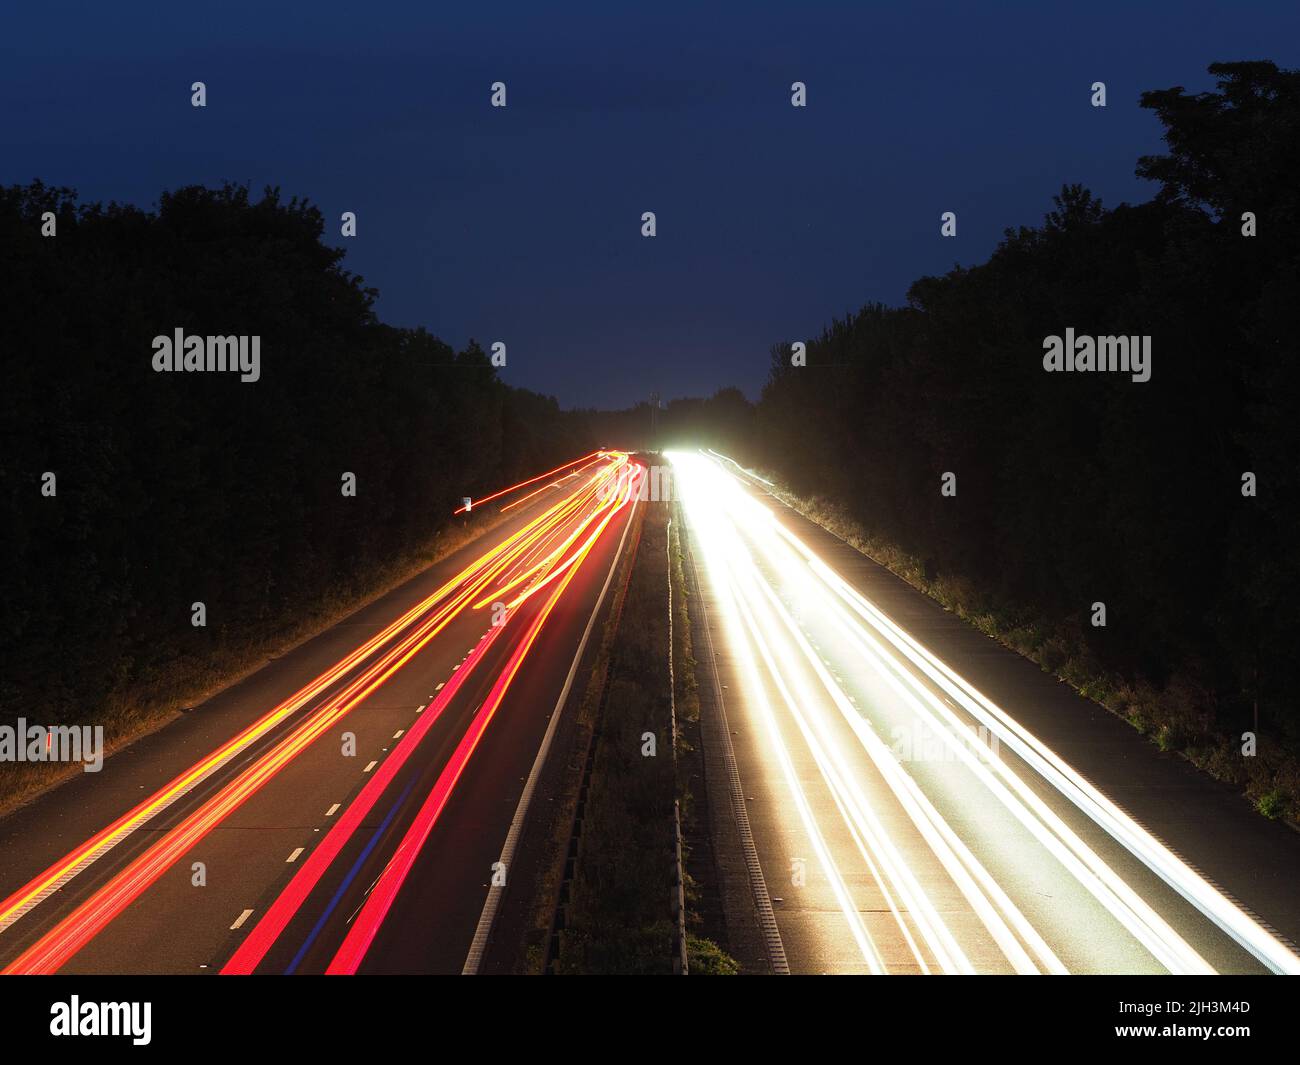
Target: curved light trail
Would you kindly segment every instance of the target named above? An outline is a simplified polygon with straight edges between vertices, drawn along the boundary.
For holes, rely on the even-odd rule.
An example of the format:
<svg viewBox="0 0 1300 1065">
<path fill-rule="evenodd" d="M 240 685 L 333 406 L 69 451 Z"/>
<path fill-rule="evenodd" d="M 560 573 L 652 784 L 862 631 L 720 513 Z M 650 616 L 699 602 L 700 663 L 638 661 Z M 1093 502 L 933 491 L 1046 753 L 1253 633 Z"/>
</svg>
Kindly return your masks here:
<svg viewBox="0 0 1300 1065">
<path fill-rule="evenodd" d="M 920 845 L 939 864 L 1013 972 L 1065 973 L 1068 968 L 1040 930 L 986 864 L 987 856 L 999 857 L 1000 839 L 965 839 L 930 797 L 939 771 L 920 772 L 877 732 L 884 717 L 864 713 L 840 674 L 849 675 L 940 744 L 949 786 L 984 809 L 1002 809 L 1002 824 L 1015 826 L 1016 855 L 1037 851 L 1042 882 L 1071 883 L 1114 928 L 1171 973 L 1210 973 L 1215 970 L 1063 815 L 1071 807 L 1142 863 L 1259 962 L 1276 973 L 1300 973 L 1300 960 L 1290 948 L 1205 880 L 1011 717 L 953 671 L 842 579 L 723 466 L 726 456 L 670 452 L 677 492 L 713 588 L 745 685 L 791 799 L 853 938 L 872 972 L 882 969 L 880 945 L 866 941 L 858 906 L 843 885 L 850 852 L 831 853 L 823 841 L 829 826 L 816 824 L 787 747 L 795 734 L 811 757 L 866 869 L 883 893 L 915 966 L 921 971 L 975 972 L 926 888 L 908 871 Z M 876 810 L 883 793 L 905 813 L 916 833 L 905 842 L 892 840 Z M 860 755 L 887 791 L 862 789 Z M 788 726 L 782 729 L 767 692 L 776 691 Z M 845 737 L 857 739 L 858 756 L 845 747 Z M 820 631 L 825 648 L 815 645 L 810 628 Z M 972 742 L 973 722 L 987 742 Z"/>
<path fill-rule="evenodd" d="M 0 933 L 193 789 L 287 723 L 290 731 L 253 758 L 252 762 L 96 890 L 6 967 L 3 974 L 54 973 L 211 831 L 396 673 L 465 610 L 477 609 L 496 598 L 490 591 L 510 572 L 512 589 L 534 580 L 535 585 L 514 595 L 507 609 L 513 611 L 551 576 L 557 560 L 567 569 L 575 563 L 572 556 L 560 558 L 553 551 L 537 561 L 536 548 L 558 538 L 570 546 L 584 530 L 600 525 L 618 501 L 605 499 L 608 480 L 622 476 L 630 460 L 625 453 L 599 452 L 559 468 L 600 466 L 544 512 L 478 558 L 425 599 L 285 701 L 0 903 Z M 493 499 L 557 472 L 552 471 L 489 497 Z M 297 722 L 293 718 L 314 702 L 318 704 Z"/>
</svg>

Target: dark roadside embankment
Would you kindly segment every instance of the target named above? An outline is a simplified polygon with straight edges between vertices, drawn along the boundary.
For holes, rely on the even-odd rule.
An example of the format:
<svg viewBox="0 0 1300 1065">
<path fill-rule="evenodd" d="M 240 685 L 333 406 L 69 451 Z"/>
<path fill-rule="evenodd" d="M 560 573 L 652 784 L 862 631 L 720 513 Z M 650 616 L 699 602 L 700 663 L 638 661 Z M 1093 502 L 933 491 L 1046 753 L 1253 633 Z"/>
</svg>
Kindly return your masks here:
<svg viewBox="0 0 1300 1065">
<path fill-rule="evenodd" d="M 324 219 L 317 208 L 269 189 L 258 200 L 244 186 L 188 187 L 163 194 L 152 211 L 119 204 L 78 203 L 74 191 L 35 184 L 0 189 L 0 284 L 23 311 L 0 320 L 0 348 L 17 353 L 0 394 L 0 465 L 8 565 L 0 571 L 0 725 L 103 726 L 106 749 L 120 748 L 355 610 L 483 531 L 492 515 L 452 518 L 462 498 L 499 488 L 592 450 L 582 415 L 560 411 L 555 400 L 504 385 L 487 355 L 472 341 L 459 353 L 425 330 L 384 326 L 372 311 L 377 292 L 343 267 L 344 252 L 326 243 Z M 256 371 L 160 372 L 152 343 L 177 331 L 210 341 L 258 340 Z M 0 810 L 82 769 L 78 763 L 0 763 Z M 57 239 L 41 236 L 44 214 L 57 219 Z"/>
<path fill-rule="evenodd" d="M 677 584 L 671 590 L 674 624 L 670 624 L 670 506 L 654 502 L 639 507 L 639 522 L 617 576 L 585 689 L 576 698 L 579 700 L 566 747 L 556 746 L 556 761 L 564 759 L 550 812 L 534 828 L 548 834 L 547 854 L 532 889 L 530 925 L 520 946 L 515 971 L 556 974 L 669 974 L 680 956 L 673 899 L 676 893 L 675 804 L 678 803 L 686 845 L 686 955 L 689 974 L 736 973 L 737 965 L 709 935 L 718 927 L 706 873 L 696 879 L 690 871 L 712 861 L 697 823 L 701 812 L 692 793 L 697 775 L 692 731 L 698 725 L 693 663 L 681 619 L 685 619 L 685 599 Z M 674 687 L 678 722 L 677 757 L 674 757 Z"/>
</svg>

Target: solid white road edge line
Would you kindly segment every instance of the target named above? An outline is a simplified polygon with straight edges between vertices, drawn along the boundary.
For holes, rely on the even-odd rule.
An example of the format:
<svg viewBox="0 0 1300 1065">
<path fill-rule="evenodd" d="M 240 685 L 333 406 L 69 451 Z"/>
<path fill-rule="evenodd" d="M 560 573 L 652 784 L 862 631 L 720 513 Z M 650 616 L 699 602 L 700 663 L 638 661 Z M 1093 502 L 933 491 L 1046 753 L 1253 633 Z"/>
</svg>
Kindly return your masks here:
<svg viewBox="0 0 1300 1065">
<path fill-rule="evenodd" d="M 530 804 L 553 740 L 560 718 L 596 620 L 618 567 L 639 501 L 634 502 L 607 577 L 585 629 L 523 790 L 503 846 L 499 860 L 508 873 Z M 489 937 L 505 888 L 494 884 L 488 888 L 488 894 L 461 975 L 478 975 Z"/>
</svg>

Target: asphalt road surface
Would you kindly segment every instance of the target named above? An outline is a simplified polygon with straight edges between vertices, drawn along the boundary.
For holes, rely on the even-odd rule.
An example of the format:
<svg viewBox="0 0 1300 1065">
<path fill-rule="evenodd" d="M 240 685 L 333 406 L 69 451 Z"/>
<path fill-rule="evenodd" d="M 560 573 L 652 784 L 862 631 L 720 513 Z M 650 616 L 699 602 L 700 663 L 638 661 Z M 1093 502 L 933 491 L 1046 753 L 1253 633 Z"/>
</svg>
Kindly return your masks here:
<svg viewBox="0 0 1300 1065">
<path fill-rule="evenodd" d="M 641 469 L 624 455 L 603 453 L 485 505 L 508 510 L 500 525 L 446 559 L 168 725 L 109 758 L 99 774 L 80 774 L 0 821 L 0 961 L 7 972 L 123 973 L 338 972 L 460 973 L 478 924 L 501 848 L 582 635 L 617 556 Z"/>
<path fill-rule="evenodd" d="M 1300 932 L 1300 835 L 1256 815 L 1246 803 L 1025 660 L 988 639 L 775 498 L 762 481 L 718 455 L 672 454 L 713 652 L 750 838 L 762 868 L 753 896 L 769 900 L 786 966 L 796 972 L 925 973 L 1258 973 L 1300 971 L 1292 942 Z"/>
</svg>

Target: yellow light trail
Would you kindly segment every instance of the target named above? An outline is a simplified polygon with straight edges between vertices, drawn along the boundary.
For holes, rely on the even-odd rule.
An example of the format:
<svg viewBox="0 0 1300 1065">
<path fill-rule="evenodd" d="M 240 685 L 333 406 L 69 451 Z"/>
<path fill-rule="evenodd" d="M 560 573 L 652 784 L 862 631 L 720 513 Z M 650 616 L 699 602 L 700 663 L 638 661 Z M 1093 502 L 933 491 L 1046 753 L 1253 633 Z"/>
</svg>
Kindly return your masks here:
<svg viewBox="0 0 1300 1065">
<path fill-rule="evenodd" d="M 294 730 L 106 884 L 6 968 L 4 972 L 53 972 L 209 831 L 414 656 L 540 538 L 546 538 L 597 500 L 604 474 L 613 474 L 629 461 L 624 453 L 609 454 L 607 468 L 579 484 L 573 492 L 485 553 L 385 629 L 249 727 L 51 867 L 0 904 L 0 933 L 131 834 L 206 779 L 403 633 L 397 644 L 368 666 L 339 693 L 297 725 Z"/>
</svg>

